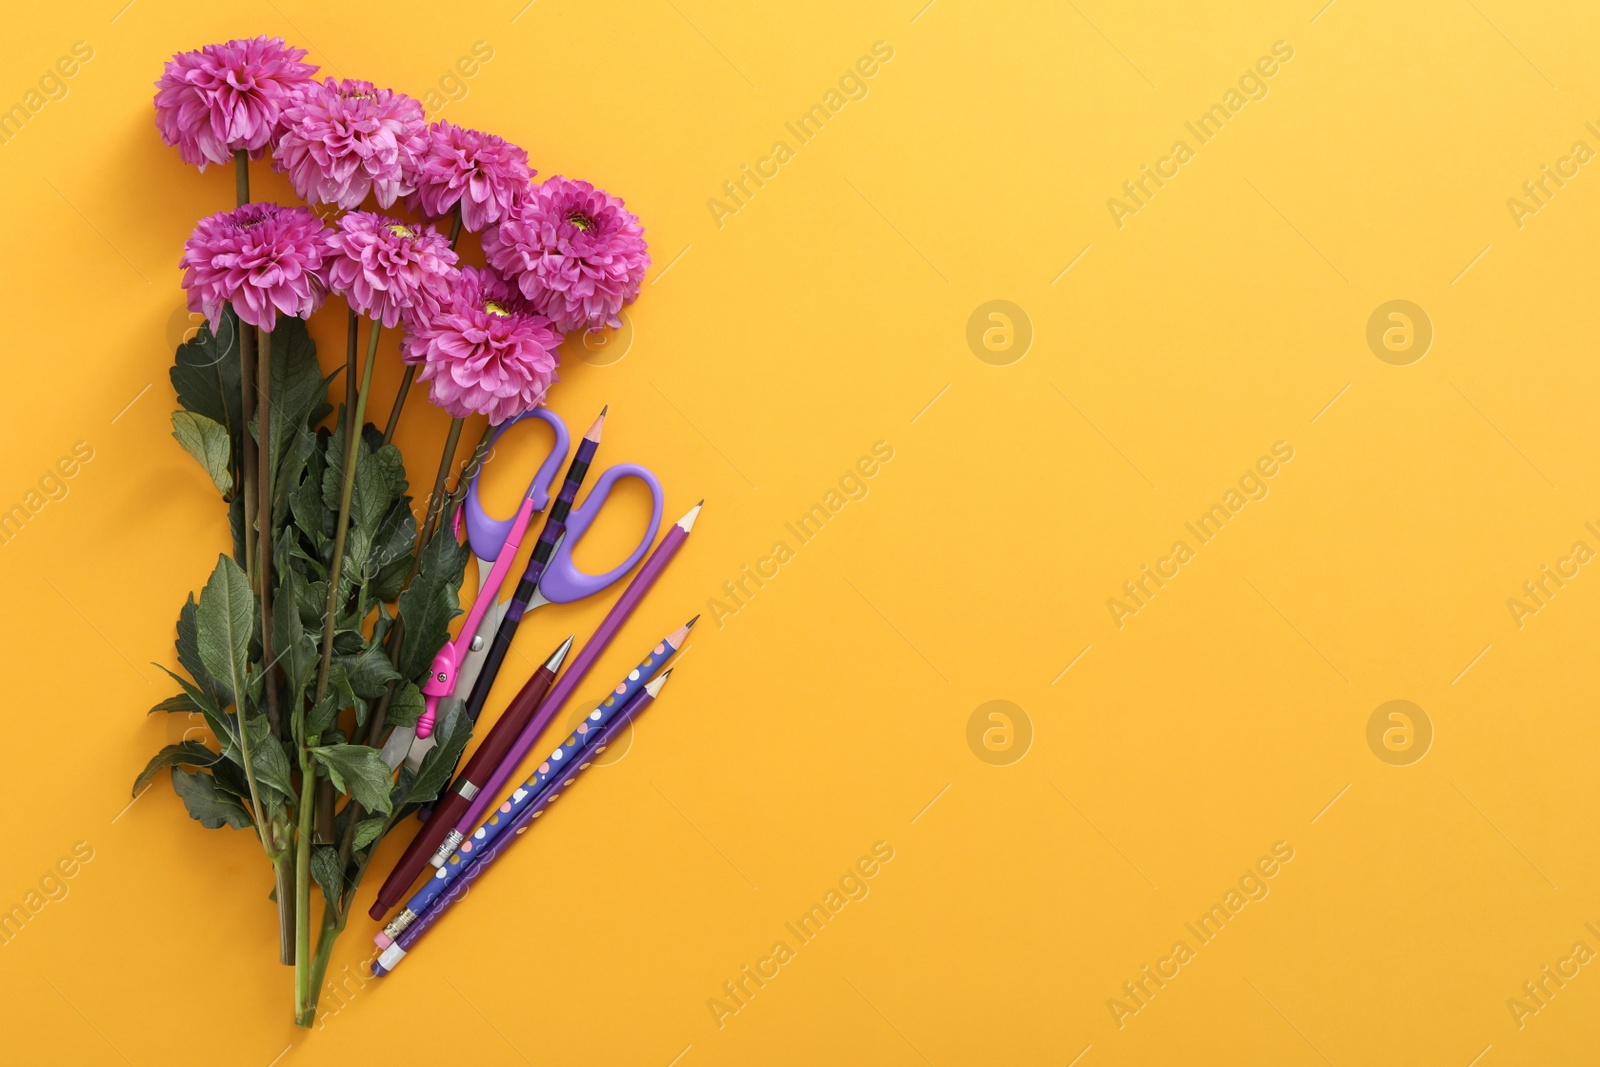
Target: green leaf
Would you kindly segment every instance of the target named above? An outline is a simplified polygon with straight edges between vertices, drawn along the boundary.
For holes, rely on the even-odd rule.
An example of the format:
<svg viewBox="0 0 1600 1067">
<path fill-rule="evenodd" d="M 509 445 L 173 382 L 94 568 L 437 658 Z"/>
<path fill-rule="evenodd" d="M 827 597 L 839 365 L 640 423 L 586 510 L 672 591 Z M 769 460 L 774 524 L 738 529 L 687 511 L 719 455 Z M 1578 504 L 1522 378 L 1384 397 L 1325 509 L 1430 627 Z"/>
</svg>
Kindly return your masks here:
<svg viewBox="0 0 1600 1067">
<path fill-rule="evenodd" d="M 208 324 L 203 323 L 195 337 L 178 348 L 170 377 L 180 405 L 186 410 L 226 427 L 235 455 L 239 454 L 242 429 L 239 359 L 235 319 L 228 311 L 221 320 L 222 337 L 213 335 Z"/>
<path fill-rule="evenodd" d="M 224 681 L 235 694 L 248 693 L 249 644 L 253 628 L 255 601 L 246 573 L 230 558 L 219 554 L 218 563 L 201 595 L 196 614 L 199 658 L 207 671 Z"/>
<path fill-rule="evenodd" d="M 225 498 L 232 492 L 234 482 L 231 471 L 231 445 L 227 427 L 202 415 L 187 411 L 172 412 L 173 436 L 199 463 Z"/>
<path fill-rule="evenodd" d="M 289 569 L 280 572 L 280 581 L 273 599 L 274 623 L 274 644 L 287 681 L 286 700 L 293 704 L 298 704 L 317 667 L 319 653 L 315 641 L 305 630 L 299 607 L 307 581 L 299 572 Z"/>
<path fill-rule="evenodd" d="M 387 813 L 391 810 L 390 797 L 391 771 L 383 761 L 378 749 L 363 745 L 338 744 L 313 748 L 312 755 L 324 766 L 337 789 L 352 796 L 370 811 Z"/>
<path fill-rule="evenodd" d="M 326 731 L 336 718 L 340 706 L 338 695 L 330 693 L 307 713 L 305 725 L 305 735 L 308 740 L 316 737 Z"/>
<path fill-rule="evenodd" d="M 253 825 L 250 815 L 239 801 L 219 790 L 215 779 L 209 773 L 185 771 L 174 766 L 171 772 L 174 789 L 183 801 L 191 817 L 209 829 L 217 829 L 225 824 L 235 828 L 244 828 Z"/>
<path fill-rule="evenodd" d="M 311 874 L 322 889 L 328 908 L 338 909 L 338 901 L 343 881 L 340 869 L 337 849 L 330 846 L 318 846 L 313 849 L 311 860 Z"/>
<path fill-rule="evenodd" d="M 270 787 L 292 800 L 298 796 L 292 782 L 290 764 L 281 741 L 272 735 L 265 716 L 257 716 L 250 721 L 253 768 L 257 782 Z"/>
<path fill-rule="evenodd" d="M 405 626 L 397 668 L 403 677 L 415 680 L 424 676 L 431 666 L 434 656 L 449 638 L 448 624 L 460 611 L 457 591 L 461 586 L 469 551 L 467 546 L 456 541 L 446 527 L 424 547 L 419 574 L 397 600 L 398 612 Z"/>
<path fill-rule="evenodd" d="M 353 850 L 359 850 L 376 841 L 381 835 L 388 821 L 385 816 L 375 816 L 363 820 L 357 824 L 353 840 Z"/>
<path fill-rule="evenodd" d="M 425 699 L 417 685 L 411 681 L 407 681 L 397 687 L 391 701 L 385 720 L 388 725 L 396 727 L 405 727 L 414 726 L 425 710 Z"/>
<path fill-rule="evenodd" d="M 329 670 L 330 695 L 337 697 L 339 708 L 351 708 L 355 711 L 358 725 L 364 723 L 367 711 L 367 702 L 357 695 L 354 691 L 344 665 L 336 657 Z"/>
<path fill-rule="evenodd" d="M 166 746 L 153 756 L 133 784 L 132 793 L 137 796 L 140 791 L 160 770 L 177 765 L 208 767 L 221 758 L 219 754 L 194 741 L 185 741 L 180 743 Z"/>
<path fill-rule="evenodd" d="M 389 682 L 403 680 L 379 645 L 375 642 L 356 655 L 334 656 L 334 666 L 343 668 L 350 687 L 355 695 L 371 700 L 381 696 Z"/>
<path fill-rule="evenodd" d="M 437 743 L 425 756 L 414 781 L 404 797 L 403 804 L 419 804 L 433 801 L 448 782 L 472 733 L 473 724 L 466 714 L 464 702 L 454 702 L 436 728 Z"/>
<path fill-rule="evenodd" d="M 198 640 L 198 606 L 192 593 L 181 610 L 177 626 L 176 648 L 179 664 L 194 679 L 195 687 L 204 693 L 211 709 L 219 713 L 234 702 L 233 693 L 227 686 L 217 680 L 207 669 L 200 656 Z"/>
<path fill-rule="evenodd" d="M 303 321 L 292 317 L 280 316 L 271 337 L 272 418 L 271 433 L 272 460 L 276 479 L 298 480 L 299 470 L 284 467 L 284 457 L 293 454 L 299 440 L 310 442 L 309 423 L 311 414 L 326 400 L 327 384 L 321 373 L 316 356 L 316 349 Z"/>
<path fill-rule="evenodd" d="M 200 714 L 203 710 L 188 693 L 180 693 L 165 699 L 153 706 L 147 714 L 154 714 L 160 712 L 183 714 Z"/>
<path fill-rule="evenodd" d="M 166 673 L 183 687 L 187 696 L 205 718 L 214 735 L 220 740 L 231 739 L 235 734 L 232 719 L 227 716 L 214 704 L 209 696 L 188 680 L 159 664 L 154 665 Z"/>
</svg>

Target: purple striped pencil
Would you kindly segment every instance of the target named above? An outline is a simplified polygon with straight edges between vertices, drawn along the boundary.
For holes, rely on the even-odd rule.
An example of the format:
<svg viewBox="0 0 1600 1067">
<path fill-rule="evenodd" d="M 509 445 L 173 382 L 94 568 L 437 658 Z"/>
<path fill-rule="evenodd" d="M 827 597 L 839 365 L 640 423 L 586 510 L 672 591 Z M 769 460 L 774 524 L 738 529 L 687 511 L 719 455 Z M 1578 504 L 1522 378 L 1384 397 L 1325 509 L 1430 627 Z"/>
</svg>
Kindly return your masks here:
<svg viewBox="0 0 1600 1067">
<path fill-rule="evenodd" d="M 442 884 L 442 890 L 434 899 L 381 954 L 372 969 L 374 977 L 391 972 L 418 941 L 468 890 L 473 882 L 487 870 L 572 784 L 628 725 L 652 704 L 672 673 L 670 668 L 653 679 L 622 708 L 583 752 L 583 758 L 569 764 L 551 780 L 537 801 L 519 811 L 492 841 L 463 863 L 458 855 L 452 863 L 437 871 L 434 880 Z"/>
</svg>

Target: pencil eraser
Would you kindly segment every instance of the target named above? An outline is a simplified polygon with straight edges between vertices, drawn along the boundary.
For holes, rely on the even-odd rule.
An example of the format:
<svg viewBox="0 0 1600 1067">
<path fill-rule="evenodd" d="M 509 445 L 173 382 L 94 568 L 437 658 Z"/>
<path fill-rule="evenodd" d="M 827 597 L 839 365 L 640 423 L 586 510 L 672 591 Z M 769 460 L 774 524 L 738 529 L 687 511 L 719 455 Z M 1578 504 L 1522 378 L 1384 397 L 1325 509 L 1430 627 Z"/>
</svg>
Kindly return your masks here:
<svg viewBox="0 0 1600 1067">
<path fill-rule="evenodd" d="M 384 932 L 380 931 L 374 938 L 374 941 L 378 947 L 387 949 L 393 943 L 393 939 Z"/>
</svg>

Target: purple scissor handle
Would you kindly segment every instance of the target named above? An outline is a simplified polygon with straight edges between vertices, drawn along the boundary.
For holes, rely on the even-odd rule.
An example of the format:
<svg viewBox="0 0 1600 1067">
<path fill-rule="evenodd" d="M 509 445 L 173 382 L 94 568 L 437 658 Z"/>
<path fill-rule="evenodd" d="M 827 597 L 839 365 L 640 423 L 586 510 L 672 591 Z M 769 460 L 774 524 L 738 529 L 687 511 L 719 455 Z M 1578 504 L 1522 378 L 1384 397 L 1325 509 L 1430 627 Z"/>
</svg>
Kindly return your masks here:
<svg viewBox="0 0 1600 1067">
<path fill-rule="evenodd" d="M 500 424 L 491 440 L 491 447 L 512 425 L 529 418 L 536 418 L 550 426 L 555 436 L 550 454 L 535 474 L 529 486 L 527 498 L 533 500 L 533 512 L 542 512 L 547 505 L 549 497 L 546 486 L 551 483 L 568 454 L 569 436 L 565 423 L 548 408 L 541 406 Z M 482 464 L 471 478 L 464 508 L 467 537 L 473 553 L 481 560 L 496 560 L 506 538 L 516 522 L 517 516 L 495 519 L 484 510 L 478 491 L 478 480 L 482 470 Z M 461 522 L 459 513 L 456 522 Z"/>
<path fill-rule="evenodd" d="M 541 603 L 571 603 L 603 590 L 627 574 L 638 562 L 654 541 L 659 528 L 663 507 L 663 491 L 658 479 L 651 471 L 639 465 L 626 463 L 613 466 L 600 475 L 581 505 L 571 511 L 566 522 L 565 533 L 541 576 L 532 608 Z M 624 477 L 632 477 L 644 483 L 652 496 L 653 512 L 643 538 L 629 556 L 613 569 L 602 574 L 592 575 L 580 571 L 572 561 L 573 550 L 598 516 L 616 482 Z"/>
</svg>

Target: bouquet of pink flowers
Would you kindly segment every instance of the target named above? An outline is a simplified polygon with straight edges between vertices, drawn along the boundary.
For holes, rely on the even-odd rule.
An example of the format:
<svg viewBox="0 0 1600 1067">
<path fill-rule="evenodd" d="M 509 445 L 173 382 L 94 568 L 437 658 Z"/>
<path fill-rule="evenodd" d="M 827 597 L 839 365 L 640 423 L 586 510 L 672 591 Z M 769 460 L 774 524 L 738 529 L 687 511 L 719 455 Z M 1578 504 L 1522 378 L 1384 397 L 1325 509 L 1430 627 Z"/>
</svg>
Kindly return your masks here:
<svg viewBox="0 0 1600 1067">
<path fill-rule="evenodd" d="M 469 470 L 482 460 L 493 427 L 542 403 L 555 379 L 563 334 L 618 326 L 650 263 L 640 224 L 620 200 L 582 181 L 556 177 L 536 184 L 524 150 L 495 135 L 426 119 L 422 106 L 404 94 L 356 80 L 315 80 L 302 50 L 258 36 L 175 55 L 156 84 L 156 120 L 162 139 L 203 172 L 210 163 L 234 166 L 238 207 L 200 220 L 181 257 L 188 305 L 207 319 L 196 336 L 178 348 L 171 378 L 181 409 L 173 414 L 174 436 L 200 463 L 229 508 L 233 545 L 177 619 L 178 692 L 153 710 L 203 717 L 209 736 L 166 746 L 137 778 L 135 793 L 165 768 L 191 816 L 207 828 L 251 828 L 275 870 L 282 962 L 295 967 L 295 1022 L 311 1026 L 330 954 L 374 848 L 395 823 L 439 795 L 470 736 L 471 724 L 457 711 L 438 724 L 439 742 L 416 771 L 394 774 L 379 755 L 387 730 L 416 723 L 425 706 L 419 685 L 448 636 L 468 553 L 449 531 L 467 476 L 447 494 L 448 477 L 466 418 L 488 418 Z M 423 520 L 416 519 L 395 432 L 413 379 L 427 383 L 430 399 L 453 417 Z M 365 422 L 381 330 L 399 328 L 406 367 L 384 429 Z M 324 377 L 304 322 L 333 293 L 348 305 L 348 351 L 343 367 Z M 250 202 L 250 163 L 267 158 L 308 206 Z M 463 232 L 479 234 L 488 270 L 461 265 L 456 251 Z M 327 395 L 341 369 L 345 377 L 337 409 Z M 321 890 L 320 918 L 313 922 L 312 882 Z M 410 216 L 385 214 L 399 203 Z"/>
</svg>

